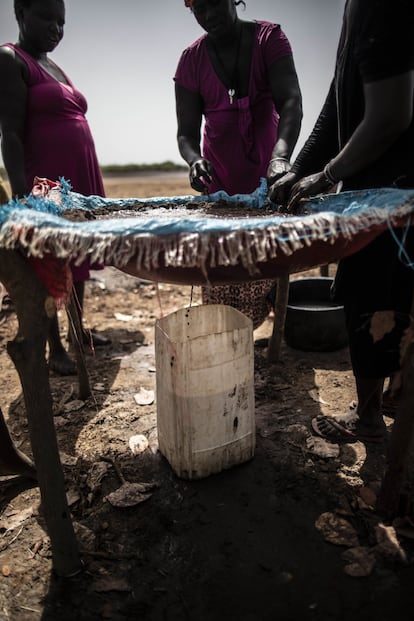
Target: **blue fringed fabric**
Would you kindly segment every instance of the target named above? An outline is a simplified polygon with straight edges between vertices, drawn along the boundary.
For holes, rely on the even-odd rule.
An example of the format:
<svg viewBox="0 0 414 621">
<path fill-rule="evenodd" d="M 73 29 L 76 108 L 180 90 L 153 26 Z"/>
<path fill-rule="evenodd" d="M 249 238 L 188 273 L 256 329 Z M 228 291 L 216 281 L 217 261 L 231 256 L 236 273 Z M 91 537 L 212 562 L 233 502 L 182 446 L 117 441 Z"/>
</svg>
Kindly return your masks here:
<svg viewBox="0 0 414 621">
<path fill-rule="evenodd" d="M 198 282 L 214 282 L 210 277 L 213 270 L 225 270 L 230 266 L 242 266 L 241 278 L 258 278 L 268 277 L 263 265 L 270 261 L 275 269 L 271 273 L 277 274 L 280 260 L 284 271 L 298 271 L 338 259 L 369 242 L 373 237 L 388 228 L 411 226 L 414 204 L 414 190 L 386 188 L 323 195 L 307 201 L 305 215 L 269 215 L 265 208 L 269 206 L 265 179 L 253 194 L 228 196 L 224 191 L 209 195 L 118 199 L 81 195 L 71 191 L 69 184 L 61 178 L 60 201 L 28 196 L 25 201 L 12 200 L 0 207 L 0 248 L 23 248 L 29 256 L 39 257 L 50 256 L 73 259 L 79 264 L 88 257 L 92 262 L 115 266 L 141 276 L 175 282 L 164 273 L 169 269 L 189 269 L 194 273 L 188 277 Z M 67 219 L 69 212 L 83 211 L 92 214 L 105 209 L 110 217 L 78 221 Z M 226 206 L 232 204 L 242 205 L 247 215 L 241 218 L 227 217 Z M 210 217 L 208 209 L 201 209 L 207 202 L 223 208 L 223 217 Z M 401 254 L 410 262 L 410 251 L 402 246 Z M 306 260 L 300 261 L 300 253 L 306 249 Z M 249 208 L 256 209 L 254 217 L 248 217 Z M 182 210 L 190 203 L 196 208 Z M 404 246 L 399 235 L 395 242 Z M 264 216 L 257 216 L 257 210 L 262 210 Z M 314 266 L 312 251 L 315 244 Z M 202 275 L 195 277 L 194 270 Z M 114 218 L 109 214 L 114 209 Z"/>
</svg>

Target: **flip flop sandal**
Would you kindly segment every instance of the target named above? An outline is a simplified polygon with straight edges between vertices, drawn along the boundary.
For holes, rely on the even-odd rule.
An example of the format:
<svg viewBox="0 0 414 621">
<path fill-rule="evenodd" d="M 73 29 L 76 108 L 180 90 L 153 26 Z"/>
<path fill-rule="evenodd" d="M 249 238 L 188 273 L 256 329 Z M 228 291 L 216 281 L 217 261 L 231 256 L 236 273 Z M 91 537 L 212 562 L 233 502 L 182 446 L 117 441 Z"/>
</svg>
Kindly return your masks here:
<svg viewBox="0 0 414 621">
<path fill-rule="evenodd" d="M 312 429 L 315 434 L 331 442 L 336 443 L 344 442 L 349 443 L 355 442 L 359 440 L 363 442 L 372 443 L 382 443 L 384 440 L 384 433 L 375 434 L 362 432 L 356 428 L 356 424 L 357 416 L 350 414 L 335 416 L 329 416 L 319 415 L 311 420 Z"/>
<path fill-rule="evenodd" d="M 1 301 L 1 311 L 5 313 L 10 313 L 15 312 L 15 309 L 14 304 L 12 300 L 8 294 L 7 294 L 5 295 L 4 295 Z"/>
<path fill-rule="evenodd" d="M 333 443 L 346 442 L 348 443 L 357 441 L 358 438 L 354 431 L 353 431 L 347 427 L 345 422 L 339 422 L 331 416 L 319 415 L 311 420 L 311 426 L 314 433 L 320 437 Z"/>
</svg>

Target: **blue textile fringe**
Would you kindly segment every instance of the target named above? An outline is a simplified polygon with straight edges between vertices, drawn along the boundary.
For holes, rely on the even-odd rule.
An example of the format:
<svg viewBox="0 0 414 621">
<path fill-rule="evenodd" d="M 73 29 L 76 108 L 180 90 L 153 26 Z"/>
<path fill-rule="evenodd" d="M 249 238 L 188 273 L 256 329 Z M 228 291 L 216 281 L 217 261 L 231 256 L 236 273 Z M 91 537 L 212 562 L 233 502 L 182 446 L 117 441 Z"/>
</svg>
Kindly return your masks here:
<svg viewBox="0 0 414 621">
<path fill-rule="evenodd" d="M 340 235 L 348 240 L 372 226 L 393 229 L 396 222 L 409 228 L 414 210 L 414 189 L 407 190 L 388 188 L 343 192 L 315 197 L 306 202 L 306 215 L 270 215 L 264 211 L 263 217 L 226 218 L 226 204 L 233 203 L 257 210 L 269 206 L 266 180 L 262 179 L 258 188 L 251 194 L 229 195 L 222 191 L 209 195 L 116 199 L 97 196 L 85 196 L 71 191 L 70 184 L 61 178 L 60 202 L 28 196 L 25 201 L 11 200 L 0 208 L 0 248 L 14 248 L 20 245 L 33 255 L 41 257 L 48 253 L 61 257 L 75 258 L 78 263 L 88 257 L 94 261 L 121 266 L 136 256 L 138 264 L 157 267 L 162 242 L 167 264 L 201 267 L 204 273 L 208 262 L 215 265 L 233 265 L 240 261 L 249 270 L 255 270 L 255 262 L 273 259 L 282 251 L 287 256 L 319 239 L 331 245 Z M 174 207 L 185 207 L 190 203 L 215 203 L 218 209 L 223 201 L 223 218 L 208 216 L 208 209 L 198 215 L 196 208 L 191 212 L 192 218 L 182 214 L 174 215 Z M 102 219 L 75 221 L 62 217 L 62 213 L 77 210 L 92 212 L 99 209 L 106 209 L 109 216 Z M 407 265 L 414 266 L 409 251 L 404 244 L 404 236 L 400 239 L 394 235 L 402 259 Z M 156 214 L 164 206 L 168 206 L 160 217 Z M 118 217 L 111 217 L 111 208 L 115 211 Z"/>
<path fill-rule="evenodd" d="M 227 218 L 223 207 L 223 218 L 218 219 L 209 217 L 204 214 L 197 218 L 188 218 L 170 216 L 161 218 L 151 218 L 147 210 L 144 215 L 129 216 L 125 218 L 108 218 L 101 220 L 73 222 L 61 217 L 62 213 L 72 210 L 94 211 L 98 209 L 114 207 L 118 210 L 128 211 L 135 207 L 148 205 L 161 207 L 167 205 L 185 206 L 189 203 L 216 203 L 221 201 L 233 204 L 241 204 L 248 208 L 261 209 L 271 204 L 267 196 L 267 182 L 263 178 L 259 187 L 251 194 L 243 194 L 229 195 L 222 190 L 209 195 L 196 195 L 142 198 L 110 198 L 93 195 L 87 196 L 71 191 L 71 185 L 61 177 L 61 205 L 44 198 L 26 197 L 26 204 L 16 199 L 10 199 L 6 205 L 0 206 L 0 227 L 9 220 L 15 221 L 22 217 L 37 227 L 59 227 L 114 234 L 148 233 L 164 235 L 194 232 L 200 233 L 243 229 L 247 230 L 259 227 L 275 226 L 279 223 L 296 222 L 304 220 L 305 215 L 279 216 L 275 215 L 240 219 Z M 389 188 L 345 192 L 314 197 L 306 203 L 306 214 L 330 213 L 347 218 L 351 216 L 366 215 L 369 209 L 382 210 L 391 214 L 393 210 L 414 200 L 414 189 L 406 190 Z"/>
</svg>

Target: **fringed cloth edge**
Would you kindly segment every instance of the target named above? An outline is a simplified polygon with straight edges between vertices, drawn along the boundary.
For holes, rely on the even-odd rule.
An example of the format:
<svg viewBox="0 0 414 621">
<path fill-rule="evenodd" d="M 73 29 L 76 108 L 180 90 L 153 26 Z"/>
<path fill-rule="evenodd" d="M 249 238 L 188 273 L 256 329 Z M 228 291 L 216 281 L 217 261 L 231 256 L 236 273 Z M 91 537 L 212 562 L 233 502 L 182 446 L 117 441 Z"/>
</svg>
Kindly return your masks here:
<svg viewBox="0 0 414 621">
<path fill-rule="evenodd" d="M 138 272 L 156 273 L 160 266 L 164 268 L 197 268 L 209 282 L 208 273 L 211 268 L 241 265 L 253 278 L 257 271 L 256 264 L 275 260 L 281 253 L 288 256 L 318 240 L 333 245 L 340 237 L 348 241 L 373 229 L 384 230 L 391 228 L 411 225 L 411 217 L 414 210 L 414 191 L 405 191 L 401 195 L 405 202 L 399 206 L 369 207 L 358 213 L 338 213 L 323 211 L 303 216 L 254 218 L 237 221 L 237 230 L 234 221 L 203 218 L 203 230 L 198 230 L 194 220 L 188 221 L 189 232 L 184 230 L 186 223 L 182 221 L 174 222 L 174 218 L 157 222 L 149 219 L 143 221 L 139 218 L 113 219 L 95 222 L 70 222 L 60 217 L 25 209 L 11 210 L 0 231 L 0 247 L 7 249 L 23 248 L 29 257 L 43 258 L 49 256 L 60 259 L 74 260 L 77 265 L 88 259 L 93 263 L 111 265 L 121 269 L 133 261 Z M 317 198 L 315 205 L 329 208 L 329 198 L 327 194 L 323 203 Z"/>
</svg>

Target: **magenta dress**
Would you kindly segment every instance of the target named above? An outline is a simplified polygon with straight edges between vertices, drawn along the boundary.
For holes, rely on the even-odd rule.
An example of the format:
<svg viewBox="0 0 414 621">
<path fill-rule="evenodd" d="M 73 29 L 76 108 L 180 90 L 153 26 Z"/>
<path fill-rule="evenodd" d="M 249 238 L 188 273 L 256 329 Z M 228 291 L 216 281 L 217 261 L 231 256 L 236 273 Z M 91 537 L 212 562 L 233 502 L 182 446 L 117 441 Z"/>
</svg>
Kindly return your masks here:
<svg viewBox="0 0 414 621">
<path fill-rule="evenodd" d="M 87 102 L 83 94 L 76 89 L 65 73 L 68 84 L 61 83 L 42 68 L 40 64 L 16 45 L 7 44 L 27 65 L 29 74 L 28 87 L 28 100 L 24 140 L 25 166 L 28 187 L 32 187 L 35 176 L 44 177 L 56 182 L 62 176 L 71 184 L 73 191 L 86 195 L 97 195 L 104 196 L 104 185 L 96 154 L 93 138 L 86 118 Z M 86 280 L 89 276 L 89 264 L 86 262 L 79 266 L 72 265 L 72 272 L 74 281 Z"/>
<path fill-rule="evenodd" d="M 203 102 L 204 126 L 202 154 L 213 165 L 215 173 L 209 188 L 210 193 L 224 189 L 228 194 L 251 193 L 259 186 L 260 178 L 266 176 L 268 166 L 276 140 L 279 117 L 274 105 L 267 74 L 269 66 L 274 62 L 293 53 L 289 42 L 279 25 L 263 21 L 256 21 L 256 29 L 253 43 L 248 92 L 247 96 L 230 102 L 227 88 L 217 75 L 209 58 L 205 34 L 182 52 L 174 78 L 177 84 L 200 95 Z M 202 287 L 202 301 L 206 304 L 227 304 L 242 312 L 252 320 L 254 329 L 260 326 L 269 313 L 271 306 L 267 296 L 275 282 L 267 279 L 250 283 Z"/>
<path fill-rule="evenodd" d="M 261 177 L 266 177 L 269 161 L 277 138 L 278 116 L 274 106 L 267 75 L 268 67 L 274 62 L 293 53 L 290 44 L 280 25 L 262 21 L 256 21 L 256 30 L 253 44 L 248 95 L 230 102 L 227 88 L 217 75 L 209 58 L 205 34 L 183 51 L 177 67 L 174 79 L 179 85 L 191 91 L 199 93 L 203 102 L 205 120 L 203 138 L 203 156 L 211 162 L 216 173 L 209 187 L 209 193 L 224 189 L 228 194 L 251 193 L 259 186 Z"/>
</svg>

